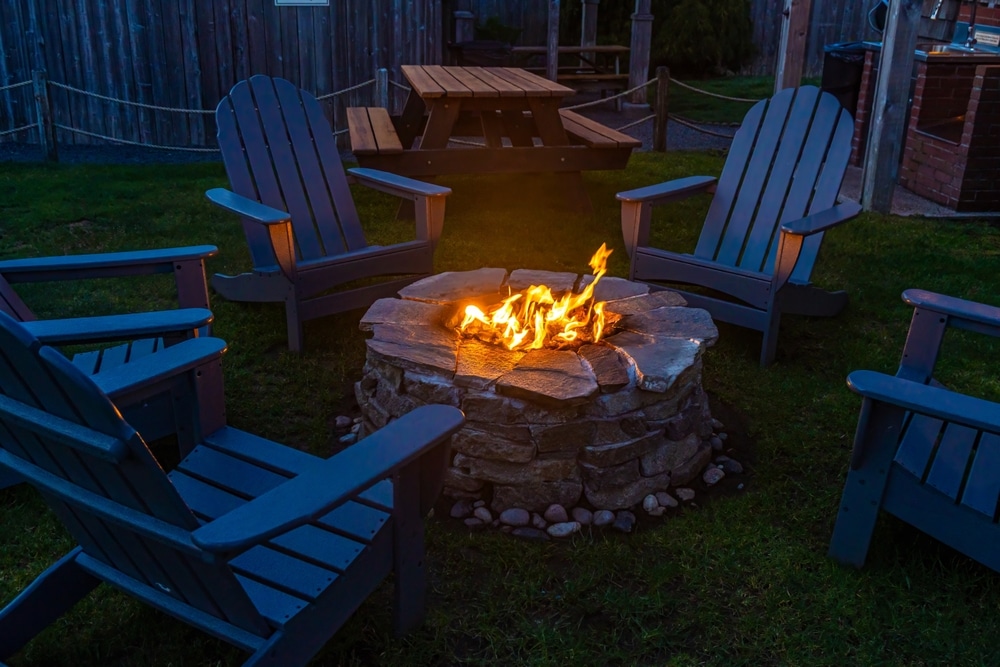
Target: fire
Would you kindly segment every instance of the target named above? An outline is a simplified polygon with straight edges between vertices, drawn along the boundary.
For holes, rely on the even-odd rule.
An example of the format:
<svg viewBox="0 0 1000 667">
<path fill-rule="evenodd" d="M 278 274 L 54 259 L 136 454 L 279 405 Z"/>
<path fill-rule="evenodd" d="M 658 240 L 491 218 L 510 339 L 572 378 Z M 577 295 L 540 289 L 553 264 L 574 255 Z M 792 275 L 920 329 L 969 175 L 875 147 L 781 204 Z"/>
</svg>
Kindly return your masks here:
<svg viewBox="0 0 1000 667">
<path fill-rule="evenodd" d="M 521 292 L 511 295 L 487 314 L 473 304 L 465 307 L 465 316 L 459 327 L 460 331 L 486 338 L 496 339 L 510 350 L 528 350 L 549 347 L 559 348 L 581 341 L 598 342 L 605 329 L 604 301 L 594 303 L 593 296 L 595 287 L 606 272 L 606 260 L 612 251 L 603 244 L 588 262 L 595 277 L 579 294 L 568 292 L 556 299 L 548 286 L 532 286 Z"/>
</svg>

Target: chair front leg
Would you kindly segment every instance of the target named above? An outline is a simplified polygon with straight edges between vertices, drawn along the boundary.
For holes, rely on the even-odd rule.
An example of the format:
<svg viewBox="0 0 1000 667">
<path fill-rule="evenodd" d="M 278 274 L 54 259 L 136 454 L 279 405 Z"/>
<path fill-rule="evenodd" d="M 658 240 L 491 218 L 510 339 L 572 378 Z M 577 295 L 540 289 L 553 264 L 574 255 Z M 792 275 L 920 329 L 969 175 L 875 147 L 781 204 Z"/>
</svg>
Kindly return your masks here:
<svg viewBox="0 0 1000 667">
<path fill-rule="evenodd" d="M 414 212 L 416 225 L 416 239 L 423 241 L 429 241 L 432 247 L 435 248 L 443 230 L 446 198 L 439 196 L 418 196 L 413 199 Z"/>
<path fill-rule="evenodd" d="M 622 201 L 621 208 L 621 227 L 624 241 L 628 255 L 632 258 L 632 266 L 630 270 L 630 279 L 634 277 L 634 266 L 636 250 L 640 247 L 648 246 L 652 208 L 652 203 L 644 201 Z"/>
</svg>

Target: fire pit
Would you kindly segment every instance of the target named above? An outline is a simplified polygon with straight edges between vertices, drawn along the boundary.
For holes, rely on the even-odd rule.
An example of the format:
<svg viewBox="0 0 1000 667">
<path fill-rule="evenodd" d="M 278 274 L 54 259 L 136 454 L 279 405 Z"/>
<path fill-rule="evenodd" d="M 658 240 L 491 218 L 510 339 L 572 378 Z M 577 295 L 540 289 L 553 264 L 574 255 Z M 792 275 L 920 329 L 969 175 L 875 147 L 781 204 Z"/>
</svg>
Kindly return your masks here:
<svg viewBox="0 0 1000 667">
<path fill-rule="evenodd" d="M 711 460 L 712 419 L 701 383 L 702 353 L 717 340 L 717 330 L 706 310 L 688 308 L 680 295 L 620 279 L 541 271 L 484 268 L 474 271 L 441 273 L 401 289 L 399 298 L 376 301 L 361 320 L 361 329 L 371 332 L 362 380 L 354 387 L 363 418 L 362 436 L 425 403 L 456 405 L 466 413 L 467 424 L 452 440 L 452 464 L 446 476 L 444 494 L 455 499 L 485 500 L 495 512 L 516 508 L 540 513 L 554 503 L 569 508 L 587 503 L 596 511 L 632 508 L 650 494 L 690 482 Z M 531 349 L 515 349 L 458 331 L 469 304 L 477 306 L 483 314 L 516 291 L 545 284 L 556 294 L 578 294 L 592 287 L 594 300 L 577 308 L 578 317 L 593 316 L 602 300 L 607 322 L 597 336 L 591 321 L 586 342 L 553 340 Z"/>
</svg>

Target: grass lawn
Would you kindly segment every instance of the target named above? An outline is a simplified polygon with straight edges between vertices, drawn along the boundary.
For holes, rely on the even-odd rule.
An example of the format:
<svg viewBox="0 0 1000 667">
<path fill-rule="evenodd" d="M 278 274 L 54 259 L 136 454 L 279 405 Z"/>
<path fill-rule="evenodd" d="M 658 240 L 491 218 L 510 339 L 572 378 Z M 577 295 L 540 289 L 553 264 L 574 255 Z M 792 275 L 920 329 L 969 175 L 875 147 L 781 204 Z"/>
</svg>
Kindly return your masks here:
<svg viewBox="0 0 1000 667">
<path fill-rule="evenodd" d="M 776 364 L 765 370 L 757 368 L 760 334 L 722 324 L 719 343 L 705 357 L 704 383 L 716 404 L 729 407 L 754 451 L 743 492 L 698 503 L 632 535 L 585 533 L 561 543 L 525 543 L 494 532 L 470 533 L 449 520 L 428 519 L 428 555 L 432 586 L 426 625 L 400 640 L 390 636 L 391 587 L 384 585 L 325 647 L 316 665 L 763 665 L 1000 664 L 1000 577 L 894 519 L 881 518 L 866 568 L 858 572 L 835 565 L 825 555 L 845 474 L 860 399 L 848 391 L 843 378 L 855 368 L 894 372 L 911 314 L 898 295 L 912 286 L 1000 305 L 1000 229 L 983 222 L 949 222 L 865 214 L 828 234 L 813 280 L 823 287 L 848 289 L 852 304 L 834 319 L 784 318 Z M 0 164 L 0 258 L 210 243 L 221 249 L 207 269 L 229 273 L 249 269 L 249 259 L 238 221 L 206 203 L 203 190 L 227 183 L 220 164 L 133 166 L 33 166 Z M 602 241 L 613 247 L 611 274 L 628 273 L 614 195 L 618 191 L 694 173 L 719 173 L 723 158 L 708 153 L 635 154 L 627 171 L 589 174 L 585 178 L 597 211 L 591 219 L 567 214 L 545 179 L 456 177 L 441 181 L 454 188 L 435 265 L 439 272 L 493 266 L 582 271 Z M 364 337 L 357 329 L 360 311 L 308 323 L 304 355 L 287 353 L 283 310 L 279 305 L 233 304 L 213 296 L 216 334 L 230 343 L 224 362 L 230 424 L 320 454 L 332 450 L 332 419 L 347 408 L 364 359 Z M 245 654 L 103 586 L 18 654 L 11 665 L 239 665 Z M 73 545 L 31 488 L 0 490 L 0 603 L 5 603 Z M 139 310 L 170 302 L 170 284 L 147 280 L 71 285 L 38 285 L 21 292 L 42 316 Z M 952 333 L 939 365 L 941 381 L 978 396 L 1000 401 L 1000 345 L 992 339 Z M 692 250 L 708 200 L 704 198 L 659 209 L 654 224 L 662 248 Z M 393 199 L 361 190 L 356 196 L 371 243 L 407 238 L 411 227 L 395 220 Z"/>
</svg>

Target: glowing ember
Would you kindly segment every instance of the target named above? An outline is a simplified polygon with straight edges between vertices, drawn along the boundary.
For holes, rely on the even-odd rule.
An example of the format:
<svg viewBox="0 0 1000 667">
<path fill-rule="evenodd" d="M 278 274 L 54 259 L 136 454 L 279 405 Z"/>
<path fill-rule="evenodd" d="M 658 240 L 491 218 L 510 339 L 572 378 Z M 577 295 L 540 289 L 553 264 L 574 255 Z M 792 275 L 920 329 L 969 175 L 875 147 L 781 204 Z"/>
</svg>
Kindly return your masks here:
<svg viewBox="0 0 1000 667">
<path fill-rule="evenodd" d="M 606 272 L 606 261 L 611 252 L 603 243 L 589 263 L 595 277 L 579 294 L 568 292 L 557 299 L 547 286 L 531 286 L 526 290 L 511 295 L 487 314 L 473 304 L 465 307 L 465 316 L 459 328 L 461 332 L 501 343 L 511 350 L 528 350 L 549 347 L 560 348 L 583 341 L 596 342 L 600 340 L 605 327 L 604 301 L 594 303 L 593 296 L 595 287 Z"/>
</svg>

